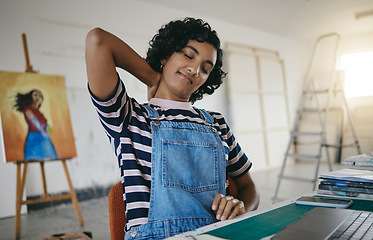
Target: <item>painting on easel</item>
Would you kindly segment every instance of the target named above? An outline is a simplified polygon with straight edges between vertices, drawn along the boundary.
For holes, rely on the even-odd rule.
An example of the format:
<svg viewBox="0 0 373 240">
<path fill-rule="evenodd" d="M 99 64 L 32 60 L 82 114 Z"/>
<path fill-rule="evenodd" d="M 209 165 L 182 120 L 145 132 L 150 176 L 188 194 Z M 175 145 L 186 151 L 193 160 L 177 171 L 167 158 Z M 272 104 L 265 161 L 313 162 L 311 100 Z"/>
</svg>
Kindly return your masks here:
<svg viewBox="0 0 373 240">
<path fill-rule="evenodd" d="M 5 156 L 5 162 L 41 160 L 68 159 L 76 157 L 76 151 L 69 110 L 64 77 L 56 75 L 49 75 L 33 73 L 24 73 L 4 71 L 0 71 L 0 94 L 1 126 Z"/>
</svg>

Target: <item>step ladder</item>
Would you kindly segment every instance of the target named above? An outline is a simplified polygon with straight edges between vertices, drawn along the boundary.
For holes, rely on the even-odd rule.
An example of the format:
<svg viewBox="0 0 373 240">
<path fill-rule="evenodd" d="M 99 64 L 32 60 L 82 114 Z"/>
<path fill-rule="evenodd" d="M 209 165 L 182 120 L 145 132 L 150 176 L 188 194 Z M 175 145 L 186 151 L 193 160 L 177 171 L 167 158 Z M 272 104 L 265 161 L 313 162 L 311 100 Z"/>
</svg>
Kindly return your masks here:
<svg viewBox="0 0 373 240">
<path fill-rule="evenodd" d="M 351 117 L 343 89 L 343 85 L 336 70 L 336 63 L 340 36 L 336 33 L 331 33 L 319 37 L 316 41 L 313 50 L 311 60 L 309 64 L 301 98 L 298 107 L 284 158 L 272 200 L 272 202 L 276 202 L 281 180 L 289 180 L 312 183 L 312 190 L 316 190 L 318 175 L 323 149 L 325 150 L 326 158 L 330 172 L 332 170 L 332 165 L 328 148 L 333 147 L 337 148 L 340 154 L 343 147 L 348 147 L 355 146 L 359 155 L 361 154 L 359 144 L 356 136 Z M 354 143 L 349 145 L 344 145 L 328 144 L 326 133 L 328 114 L 336 108 L 343 109 L 346 116 L 354 139 Z M 312 179 L 284 175 L 287 159 L 302 160 L 309 160 L 315 162 L 315 170 Z M 297 145 L 301 144 L 298 139 L 311 139 L 316 146 L 316 151 L 311 154 L 297 154 Z M 306 131 L 302 129 L 301 120 L 308 115 L 316 115 L 319 128 L 316 130 Z M 332 99 L 336 101 L 338 106 L 336 107 L 331 103 Z M 329 62 L 325 59 L 329 57 Z"/>
</svg>

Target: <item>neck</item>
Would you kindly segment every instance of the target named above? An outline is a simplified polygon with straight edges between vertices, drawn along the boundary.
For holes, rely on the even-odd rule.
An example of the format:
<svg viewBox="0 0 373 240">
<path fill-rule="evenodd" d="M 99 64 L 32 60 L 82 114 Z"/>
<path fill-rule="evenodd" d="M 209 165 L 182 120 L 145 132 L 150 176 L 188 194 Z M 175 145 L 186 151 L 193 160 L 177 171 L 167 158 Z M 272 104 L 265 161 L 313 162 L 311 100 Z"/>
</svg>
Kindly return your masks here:
<svg viewBox="0 0 373 240">
<path fill-rule="evenodd" d="M 32 103 L 34 104 L 31 104 L 31 106 L 37 109 L 38 109 L 38 105 L 36 103 Z"/>
<path fill-rule="evenodd" d="M 180 109 L 189 110 L 193 110 L 193 108 L 190 102 L 186 102 L 176 101 L 166 99 L 158 98 L 153 98 L 149 100 L 149 104 L 153 105 L 158 106 L 165 110 L 170 109 Z"/>
<path fill-rule="evenodd" d="M 158 90 L 155 95 L 154 98 L 157 98 L 169 100 L 183 102 L 188 102 L 190 96 L 187 98 L 180 97 L 175 94 L 174 94 L 171 92 L 162 92 L 162 91 L 158 89 Z"/>
</svg>

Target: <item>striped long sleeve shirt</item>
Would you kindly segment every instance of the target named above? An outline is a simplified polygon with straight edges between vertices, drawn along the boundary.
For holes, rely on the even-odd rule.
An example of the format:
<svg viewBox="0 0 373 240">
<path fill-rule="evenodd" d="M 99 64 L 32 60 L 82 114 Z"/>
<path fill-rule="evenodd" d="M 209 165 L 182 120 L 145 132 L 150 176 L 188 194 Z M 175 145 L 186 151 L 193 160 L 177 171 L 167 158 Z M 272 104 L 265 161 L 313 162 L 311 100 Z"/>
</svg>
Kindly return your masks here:
<svg viewBox="0 0 373 240">
<path fill-rule="evenodd" d="M 107 100 L 99 100 L 91 93 L 91 98 L 99 117 L 99 119 L 113 148 L 118 161 L 122 183 L 124 203 L 126 207 L 126 220 L 127 218 L 126 231 L 132 227 L 147 223 L 149 207 L 151 180 L 151 165 L 152 137 L 150 125 L 150 120 L 147 115 L 145 108 L 134 99 L 128 96 L 126 89 L 122 81 L 119 79 L 114 92 Z M 226 169 L 228 175 L 234 178 L 238 178 L 247 172 L 251 167 L 251 163 L 241 149 L 221 114 L 216 112 L 209 112 L 214 120 L 213 126 L 219 133 L 221 137 L 223 145 L 228 146 L 230 151 L 227 157 L 228 161 Z M 148 104 L 159 112 L 160 120 L 187 122 L 193 122 L 201 124 L 207 124 L 199 115 L 189 102 L 179 102 L 162 99 L 151 99 Z"/>
</svg>

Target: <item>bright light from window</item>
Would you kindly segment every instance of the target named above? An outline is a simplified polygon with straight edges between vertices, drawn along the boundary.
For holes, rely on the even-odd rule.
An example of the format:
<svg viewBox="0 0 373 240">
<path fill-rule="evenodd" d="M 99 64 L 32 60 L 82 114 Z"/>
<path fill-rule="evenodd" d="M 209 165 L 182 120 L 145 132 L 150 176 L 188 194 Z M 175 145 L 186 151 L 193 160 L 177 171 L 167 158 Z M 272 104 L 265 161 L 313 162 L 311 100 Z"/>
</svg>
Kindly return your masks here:
<svg viewBox="0 0 373 240">
<path fill-rule="evenodd" d="M 344 88 L 346 97 L 373 96 L 373 52 L 363 52 L 361 53 L 345 54 L 341 56 L 341 67 L 345 72 L 345 84 Z"/>
</svg>

